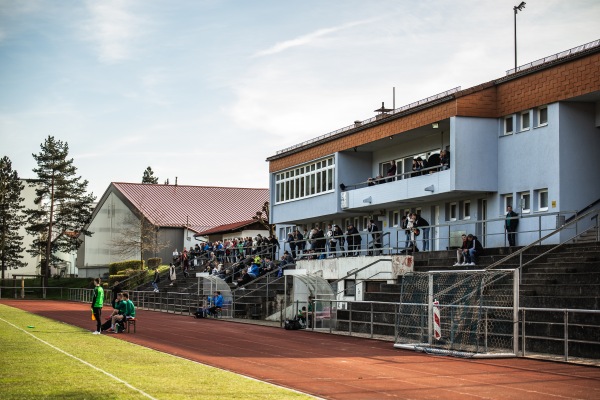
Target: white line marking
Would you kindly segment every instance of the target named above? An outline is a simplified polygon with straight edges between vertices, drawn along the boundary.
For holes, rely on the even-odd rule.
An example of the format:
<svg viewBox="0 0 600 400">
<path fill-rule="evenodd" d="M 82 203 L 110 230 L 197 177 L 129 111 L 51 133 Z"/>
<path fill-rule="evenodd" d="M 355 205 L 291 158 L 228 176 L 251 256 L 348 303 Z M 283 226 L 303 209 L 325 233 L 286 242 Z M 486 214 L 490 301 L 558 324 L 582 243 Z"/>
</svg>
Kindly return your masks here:
<svg viewBox="0 0 600 400">
<path fill-rule="evenodd" d="M 21 331 L 27 334 L 41 342 L 58 351 L 92 368 L 125 385 L 131 389 L 136 391 L 146 397 L 150 399 L 157 400 L 157 399 L 119 378 L 106 371 L 103 370 L 93 365 L 88 362 L 68 353 L 61 349 L 49 343 L 27 331 L 21 328 L 2 318 L 0 320 L 1 320 L 10 325 L 16 329 Z"/>
</svg>

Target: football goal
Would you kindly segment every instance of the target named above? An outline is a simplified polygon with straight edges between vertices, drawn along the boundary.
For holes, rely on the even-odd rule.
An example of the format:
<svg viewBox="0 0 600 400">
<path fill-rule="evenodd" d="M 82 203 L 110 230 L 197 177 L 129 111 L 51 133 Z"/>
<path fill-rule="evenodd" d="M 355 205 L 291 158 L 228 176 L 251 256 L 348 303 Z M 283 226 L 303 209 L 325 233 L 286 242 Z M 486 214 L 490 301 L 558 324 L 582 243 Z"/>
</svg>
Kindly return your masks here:
<svg viewBox="0 0 600 400">
<path fill-rule="evenodd" d="M 516 356 L 518 349 L 518 310 L 519 276 L 517 270 L 476 270 L 472 271 L 435 271 L 405 274 L 401 279 L 401 293 L 395 347 L 425 352 L 463 357 L 509 357 Z"/>
</svg>

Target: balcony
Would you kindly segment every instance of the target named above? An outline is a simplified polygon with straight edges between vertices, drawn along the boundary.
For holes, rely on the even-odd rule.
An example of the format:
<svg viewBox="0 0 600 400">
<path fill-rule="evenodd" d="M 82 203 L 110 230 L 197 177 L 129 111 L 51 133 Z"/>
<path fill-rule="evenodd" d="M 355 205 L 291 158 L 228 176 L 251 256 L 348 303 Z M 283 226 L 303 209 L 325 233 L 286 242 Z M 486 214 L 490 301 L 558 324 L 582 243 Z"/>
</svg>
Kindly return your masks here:
<svg viewBox="0 0 600 400">
<path fill-rule="evenodd" d="M 441 194 L 446 194 L 452 191 L 452 184 L 453 173 L 451 169 L 439 171 L 434 167 L 423 171 L 421 175 L 415 176 L 412 172 L 395 176 L 391 178 L 385 178 L 372 182 L 364 182 L 347 186 L 341 194 L 341 210 L 365 210 L 384 207 L 391 205 L 397 206 L 403 203 L 409 204 L 419 200 L 429 199 L 433 201 Z"/>
</svg>

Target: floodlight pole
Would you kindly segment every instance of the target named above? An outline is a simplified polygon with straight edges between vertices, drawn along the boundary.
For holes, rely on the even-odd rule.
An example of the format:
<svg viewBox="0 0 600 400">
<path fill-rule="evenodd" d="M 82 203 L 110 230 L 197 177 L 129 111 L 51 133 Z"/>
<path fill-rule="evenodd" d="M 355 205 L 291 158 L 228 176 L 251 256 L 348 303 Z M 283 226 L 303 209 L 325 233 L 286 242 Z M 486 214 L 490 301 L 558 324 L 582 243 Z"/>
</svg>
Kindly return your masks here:
<svg viewBox="0 0 600 400">
<path fill-rule="evenodd" d="M 514 71 L 516 74 L 517 70 L 517 23 L 516 25 L 517 15 L 518 11 L 522 11 L 526 4 L 525 2 L 521 2 L 518 6 L 514 6 L 513 8 L 514 12 L 514 62 L 515 66 Z"/>
</svg>

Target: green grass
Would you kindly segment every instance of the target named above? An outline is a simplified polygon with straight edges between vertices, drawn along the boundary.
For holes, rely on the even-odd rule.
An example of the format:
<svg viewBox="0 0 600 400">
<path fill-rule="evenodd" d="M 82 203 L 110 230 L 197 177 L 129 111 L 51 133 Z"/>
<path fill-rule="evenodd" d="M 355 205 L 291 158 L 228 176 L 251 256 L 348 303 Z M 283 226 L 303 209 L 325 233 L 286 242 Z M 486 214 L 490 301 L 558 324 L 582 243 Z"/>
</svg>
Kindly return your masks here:
<svg viewBox="0 0 600 400">
<path fill-rule="evenodd" d="M 160 399 L 298 399 L 311 397 L 302 394 L 254 380 L 232 373 L 152 350 L 105 335 L 92 335 L 89 331 L 32 314 L 0 304 L 0 339 L 2 354 L 0 360 L 0 398 L 5 399 L 66 399 L 138 399 L 147 398 L 143 394 L 34 338 L 26 332 L 117 377 L 153 397 Z"/>
</svg>

